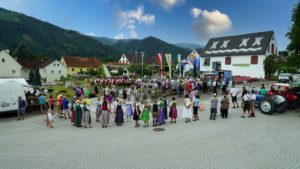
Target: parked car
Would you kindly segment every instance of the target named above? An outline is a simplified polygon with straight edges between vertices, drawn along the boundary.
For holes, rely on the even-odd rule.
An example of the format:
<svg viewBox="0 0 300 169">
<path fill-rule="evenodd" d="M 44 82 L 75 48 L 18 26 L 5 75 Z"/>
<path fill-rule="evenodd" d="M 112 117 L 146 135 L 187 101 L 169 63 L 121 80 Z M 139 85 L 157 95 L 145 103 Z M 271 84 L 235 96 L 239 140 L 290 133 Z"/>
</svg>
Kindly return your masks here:
<svg viewBox="0 0 300 169">
<path fill-rule="evenodd" d="M 292 74 L 290 73 L 280 73 L 278 78 L 278 82 L 281 83 L 285 83 L 289 82 L 289 81 L 292 76 Z"/>
<path fill-rule="evenodd" d="M 292 74 L 293 83 L 294 82 L 300 82 L 300 74 Z"/>
</svg>

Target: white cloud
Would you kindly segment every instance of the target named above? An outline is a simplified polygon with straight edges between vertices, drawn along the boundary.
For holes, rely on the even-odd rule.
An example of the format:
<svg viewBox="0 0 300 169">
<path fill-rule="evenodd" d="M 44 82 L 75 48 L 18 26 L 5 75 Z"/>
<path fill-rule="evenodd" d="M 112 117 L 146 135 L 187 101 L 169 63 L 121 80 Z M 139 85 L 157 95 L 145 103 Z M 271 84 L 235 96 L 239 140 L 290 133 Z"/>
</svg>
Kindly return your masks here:
<svg viewBox="0 0 300 169">
<path fill-rule="evenodd" d="M 208 38 L 210 37 L 215 36 L 225 31 L 230 30 L 231 26 L 232 26 L 232 22 L 227 14 L 221 13 L 221 12 L 217 10 L 210 11 L 204 10 L 203 12 L 200 8 L 199 10 L 201 10 L 200 14 L 196 17 L 195 16 L 197 15 L 193 15 L 193 17 L 197 18 L 195 20 L 193 24 L 193 27 L 196 32 L 200 38 Z"/>
<path fill-rule="evenodd" d="M 144 7 L 142 6 L 140 6 L 135 9 L 136 10 L 121 11 L 117 12 L 117 22 L 118 26 L 120 29 L 124 29 L 124 28 L 128 30 L 131 37 L 132 38 L 137 38 L 138 35 L 136 30 L 137 24 L 152 25 L 155 23 L 155 16 L 151 14 L 145 14 L 144 11 Z"/>
<path fill-rule="evenodd" d="M 130 32 L 130 36 L 132 39 L 136 39 L 138 36 L 137 32 L 135 30 L 131 30 Z"/>
<path fill-rule="evenodd" d="M 147 25 L 151 25 L 155 23 L 155 16 L 151 14 L 144 14 L 144 7 L 142 6 L 138 6 L 136 10 L 120 11 L 119 11 L 117 15 L 118 21 L 117 21 L 119 25 L 121 28 L 126 27 L 134 27 L 137 22 L 140 23 L 146 24 Z"/>
<path fill-rule="evenodd" d="M 116 39 L 125 39 L 125 35 L 122 33 L 121 33 L 117 35 L 113 38 Z"/>
<path fill-rule="evenodd" d="M 191 13 L 194 18 L 198 18 L 202 12 L 202 10 L 198 8 L 194 7 L 195 8 L 192 8 L 190 12 L 191 12 Z"/>
<path fill-rule="evenodd" d="M 86 35 L 91 36 L 96 36 L 94 32 L 88 32 L 90 33 L 86 33 Z"/>
<path fill-rule="evenodd" d="M 179 5 L 185 2 L 185 0 L 151 0 L 149 1 L 156 5 L 158 5 L 162 7 L 166 10 L 169 10 L 173 8 L 174 6 Z"/>
</svg>

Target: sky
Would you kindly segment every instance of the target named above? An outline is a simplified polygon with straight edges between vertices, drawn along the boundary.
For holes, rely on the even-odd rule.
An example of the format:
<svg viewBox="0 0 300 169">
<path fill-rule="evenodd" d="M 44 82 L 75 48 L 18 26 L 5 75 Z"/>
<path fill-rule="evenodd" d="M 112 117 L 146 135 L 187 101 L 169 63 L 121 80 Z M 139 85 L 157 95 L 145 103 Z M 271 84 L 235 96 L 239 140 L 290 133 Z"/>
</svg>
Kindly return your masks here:
<svg viewBox="0 0 300 169">
<path fill-rule="evenodd" d="M 183 42 L 205 45 L 209 38 L 267 31 L 274 30 L 279 50 L 285 50 L 289 42 L 285 35 L 288 32 L 291 25 L 291 18 L 293 7 L 300 0 L 0 0 L 0 7 L 25 14 L 61 27 L 66 29 L 78 31 L 83 34 L 100 37 L 105 37 L 119 39 L 135 38 L 140 39 L 150 36 L 154 36 L 170 43 Z"/>
</svg>

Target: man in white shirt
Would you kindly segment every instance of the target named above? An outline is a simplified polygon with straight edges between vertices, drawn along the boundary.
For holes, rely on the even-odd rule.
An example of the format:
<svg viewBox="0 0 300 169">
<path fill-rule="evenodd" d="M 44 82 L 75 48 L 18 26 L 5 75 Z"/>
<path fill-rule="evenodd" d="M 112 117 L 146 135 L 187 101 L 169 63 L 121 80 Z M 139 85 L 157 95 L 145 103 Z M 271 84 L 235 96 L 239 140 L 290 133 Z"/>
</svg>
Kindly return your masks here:
<svg viewBox="0 0 300 169">
<path fill-rule="evenodd" d="M 237 108 L 239 108 L 239 106 L 237 100 L 238 89 L 236 89 L 234 85 L 233 85 L 230 91 L 233 105 L 233 107 L 234 109 L 236 104 Z"/>
<path fill-rule="evenodd" d="M 248 115 L 249 119 L 251 117 L 250 115 L 251 97 L 249 91 L 247 91 L 245 95 L 244 93 L 243 99 L 244 103 L 243 110 L 243 115 L 240 117 L 245 118 L 246 112 L 247 111 L 248 111 Z"/>
</svg>

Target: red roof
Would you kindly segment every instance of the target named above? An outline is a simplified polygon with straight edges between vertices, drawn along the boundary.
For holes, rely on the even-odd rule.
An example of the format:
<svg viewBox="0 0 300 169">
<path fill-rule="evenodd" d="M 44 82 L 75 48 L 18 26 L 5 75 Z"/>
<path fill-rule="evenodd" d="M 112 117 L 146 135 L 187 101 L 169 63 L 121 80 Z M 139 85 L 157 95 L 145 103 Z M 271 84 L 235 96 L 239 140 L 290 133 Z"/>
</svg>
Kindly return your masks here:
<svg viewBox="0 0 300 169">
<path fill-rule="evenodd" d="M 101 63 L 97 58 L 91 57 L 81 57 L 67 56 L 63 56 L 63 58 L 68 68 L 69 67 L 78 67 L 89 68 L 93 67 L 94 68 L 99 68 Z"/>
<path fill-rule="evenodd" d="M 49 62 L 45 60 L 35 60 L 27 58 L 18 58 L 17 61 L 19 64 L 26 68 L 35 69 L 39 68 L 40 66 L 41 65 L 46 62 Z"/>
</svg>

